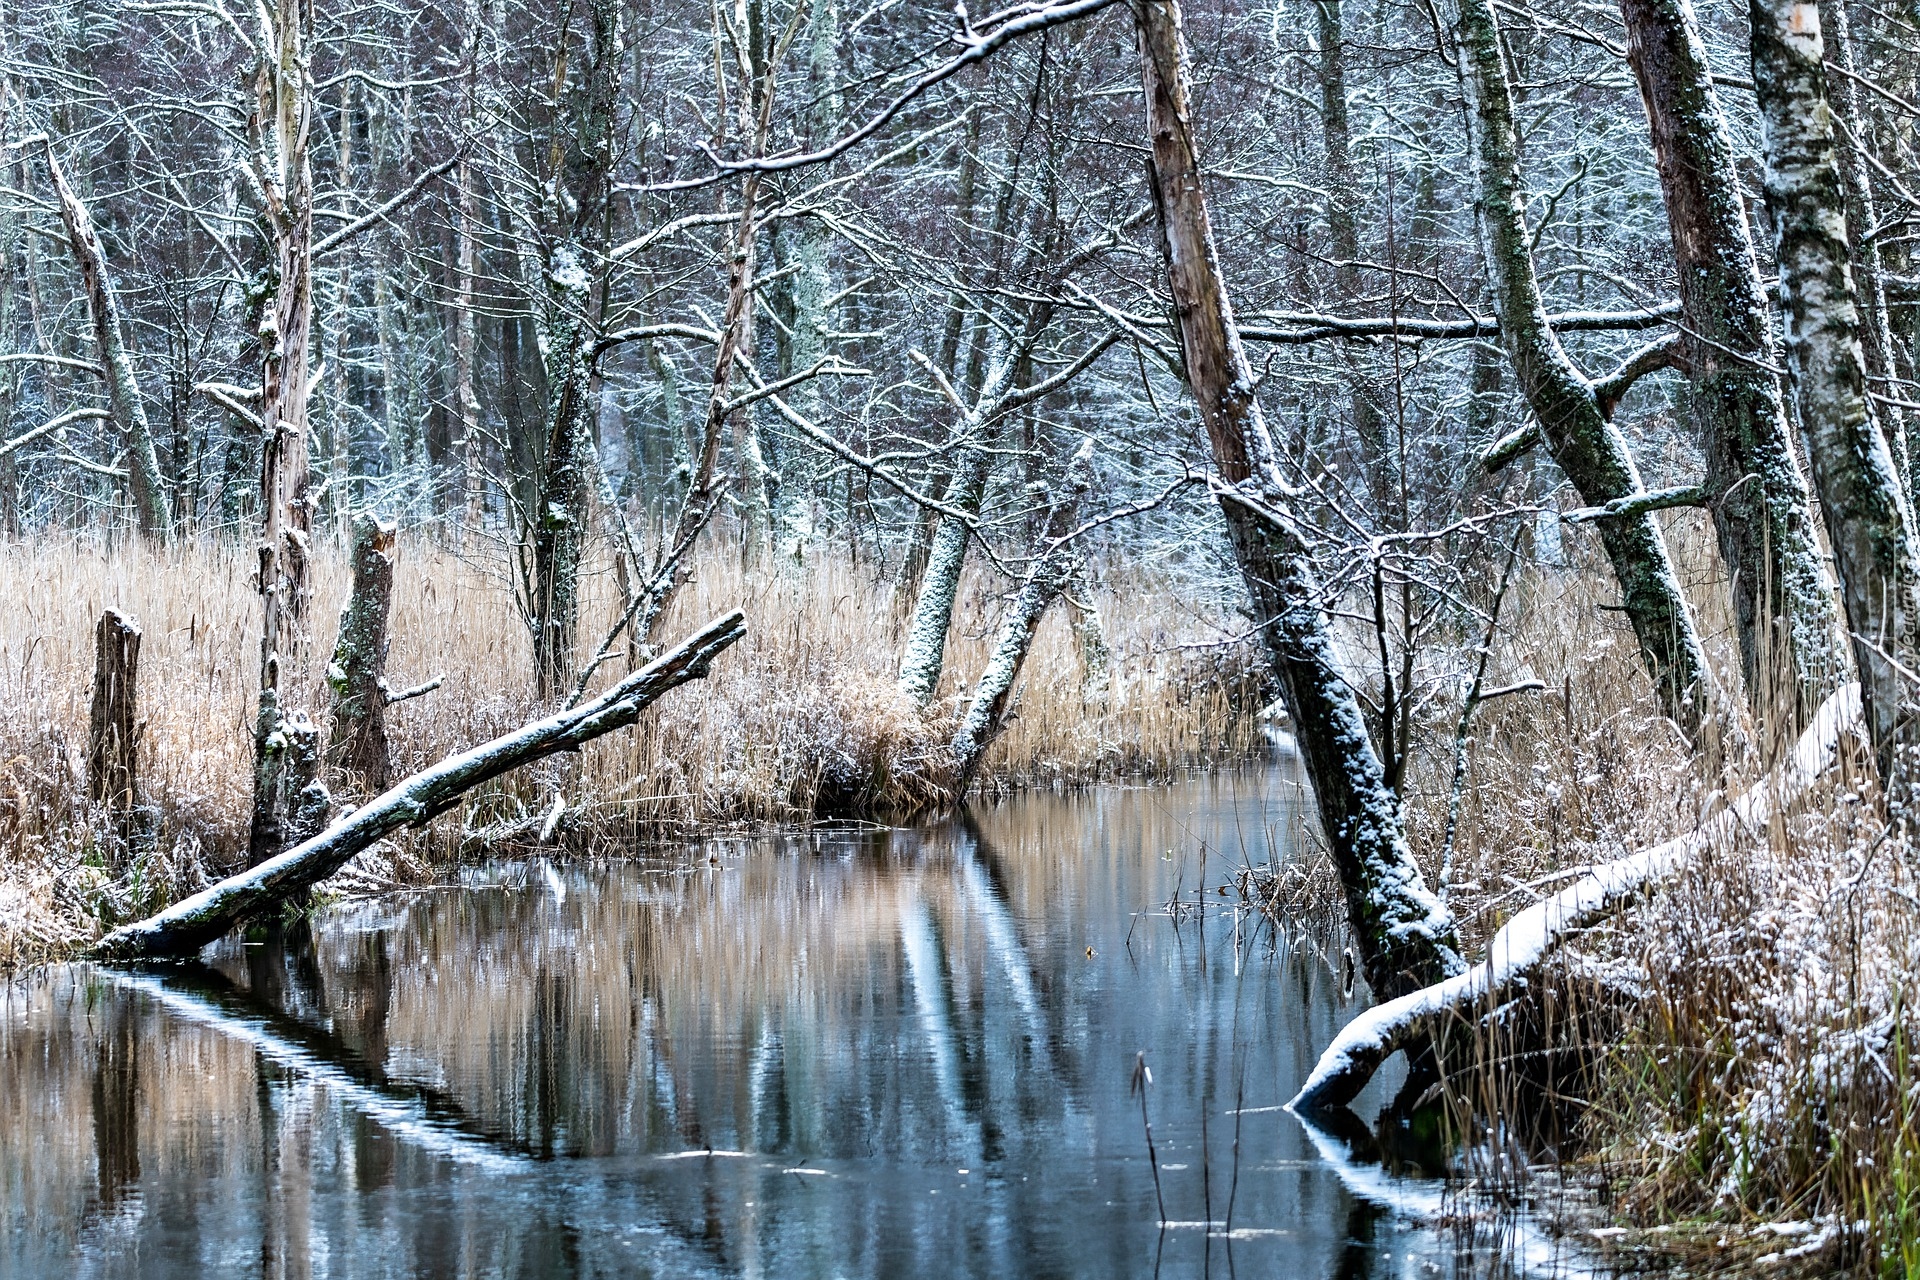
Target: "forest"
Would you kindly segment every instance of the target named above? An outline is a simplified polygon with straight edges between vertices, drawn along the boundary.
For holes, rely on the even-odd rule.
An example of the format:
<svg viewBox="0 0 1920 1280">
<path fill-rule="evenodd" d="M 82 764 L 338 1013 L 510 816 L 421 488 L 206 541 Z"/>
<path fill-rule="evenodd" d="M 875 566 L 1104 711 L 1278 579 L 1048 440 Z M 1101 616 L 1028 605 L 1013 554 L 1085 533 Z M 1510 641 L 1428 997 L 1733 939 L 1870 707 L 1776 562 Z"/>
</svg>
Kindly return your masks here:
<svg viewBox="0 0 1920 1280">
<path fill-rule="evenodd" d="M 901 0 L 347 0 L 0 0 L 0 1098 L 0 1274 L 206 1274 L 234 1249 L 265 1275 L 962 1274 L 1396 1274 L 1409 1257 L 1455 1274 L 1920 1275 L 1920 1111 L 1905 985 L 1920 959 L 1920 137 L 1920 6 L 1862 1 L 1025 0 L 986 14 Z"/>
</svg>

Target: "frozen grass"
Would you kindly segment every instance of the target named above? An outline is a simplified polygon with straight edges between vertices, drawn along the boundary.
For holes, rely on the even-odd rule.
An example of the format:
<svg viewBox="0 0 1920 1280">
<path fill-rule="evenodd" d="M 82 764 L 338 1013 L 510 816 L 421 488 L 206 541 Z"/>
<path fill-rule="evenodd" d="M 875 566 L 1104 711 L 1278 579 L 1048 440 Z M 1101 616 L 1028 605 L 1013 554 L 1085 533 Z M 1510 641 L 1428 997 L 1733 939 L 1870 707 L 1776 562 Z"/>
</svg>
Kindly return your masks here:
<svg viewBox="0 0 1920 1280">
<path fill-rule="evenodd" d="M 0 968 L 58 954 L 93 938 L 104 927 L 194 890 L 233 865 L 246 828 L 259 609 L 246 548 L 197 542 L 165 550 L 71 536 L 0 546 L 0 741 Z M 383 849 L 375 874 L 406 880 L 454 857 L 475 832 L 513 829 L 530 839 L 557 793 L 565 801 L 562 837 L 579 850 L 715 826 L 804 821 L 820 815 L 901 817 L 951 802 L 948 742 L 967 685 L 987 658 L 1004 586 L 981 575 L 963 584 L 942 685 L 929 715 L 918 714 L 893 684 L 902 625 L 893 584 L 825 552 L 800 569 L 743 571 L 738 550 L 721 544 L 703 557 L 660 632 L 668 640 L 737 605 L 748 613 L 749 635 L 719 661 L 711 678 L 674 692 L 638 726 L 546 767 L 522 771 L 402 849 Z M 989 755 L 976 787 L 1065 786 L 1244 756 L 1256 750 L 1259 668 L 1250 647 L 1206 648 L 1232 625 L 1179 606 L 1172 585 L 1114 572 L 1095 587 L 1114 672 L 1106 697 L 1084 695 L 1079 645 L 1060 609 L 1046 621 L 1022 675 L 1016 715 Z M 401 687 L 444 673 L 444 687 L 389 713 L 397 770 L 405 773 L 534 718 L 529 644 L 494 549 L 478 543 L 464 553 L 412 536 L 402 539 L 395 582 L 390 680 Z M 108 877 L 105 823 L 87 802 L 82 775 L 94 623 L 105 606 L 127 611 L 142 625 L 140 770 L 154 834 L 124 876 Z M 349 577 L 344 551 L 324 542 L 317 553 L 311 620 L 321 648 L 329 652 Z M 615 609 L 610 579 L 593 576 L 581 648 L 596 645 Z M 296 681 L 319 720 L 322 652 L 305 655 Z M 625 672 L 619 658 L 600 671 L 595 687 Z"/>
<path fill-rule="evenodd" d="M 1546 975 L 1524 1017 L 1481 1027 L 1453 1061 L 1446 1093 L 1474 1137 L 1467 1170 L 1481 1189 L 1533 1198 L 1545 1189 L 1529 1176 L 1544 1151 L 1585 1186 L 1597 1179 L 1607 1191 L 1583 1221 L 1625 1266 L 1678 1259 L 1719 1273 L 1920 1275 L 1920 1080 L 1908 1007 L 1920 952 L 1920 862 L 1912 842 L 1890 827 L 1863 751 L 1856 743 L 1831 775 L 1763 829 L 1735 830 L 1712 844 L 1698 862 L 1588 936 Z M 1669 725 L 1649 714 L 1651 697 L 1624 626 L 1594 606 L 1613 597 L 1601 572 L 1536 572 L 1526 583 L 1490 684 L 1537 677 L 1547 689 L 1493 702 L 1477 716 L 1450 894 L 1472 957 L 1514 912 L 1565 885 L 1576 871 L 1693 828 L 1776 761 L 1800 708 L 1757 725 L 1746 715 L 1692 757 Z M 1454 705 L 1430 724 L 1411 797 L 1410 827 L 1431 876 L 1439 873 Z M 1695 582 L 1711 582 L 1713 564 L 1692 542 Z M 1733 656 L 1723 633 L 1715 656 L 1726 670 Z"/>
</svg>

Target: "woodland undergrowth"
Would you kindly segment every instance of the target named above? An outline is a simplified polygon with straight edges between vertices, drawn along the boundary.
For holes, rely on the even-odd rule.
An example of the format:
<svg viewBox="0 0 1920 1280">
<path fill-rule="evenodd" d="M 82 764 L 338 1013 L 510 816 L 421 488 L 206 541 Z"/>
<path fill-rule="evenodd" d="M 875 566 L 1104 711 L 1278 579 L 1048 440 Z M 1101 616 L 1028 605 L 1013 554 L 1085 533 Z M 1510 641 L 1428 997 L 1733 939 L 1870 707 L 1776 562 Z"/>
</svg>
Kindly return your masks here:
<svg viewBox="0 0 1920 1280">
<path fill-rule="evenodd" d="M 1920 1061 L 1916 1061 L 1913 975 L 1920 972 L 1920 852 L 1889 823 L 1864 747 L 1856 744 L 1833 773 L 1770 824 L 1714 843 L 1696 864 L 1585 936 L 1534 987 L 1523 1030 L 1509 1022 L 1478 1027 L 1450 1066 L 1445 1094 L 1465 1143 L 1467 1184 L 1502 1198 L 1570 1206 L 1569 1228 L 1625 1265 L 1778 1275 L 1920 1275 Z M 1513 912 L 1564 886 L 1585 867 L 1641 849 L 1695 826 L 1764 774 L 1792 738 L 1792 714 L 1724 725 L 1695 753 L 1657 716 L 1625 624 L 1601 609 L 1611 585 L 1594 570 L 1538 570 L 1516 590 L 1491 685 L 1537 679 L 1546 687 L 1485 704 L 1474 718 L 1462 812 L 1446 888 L 1471 959 Z M 1457 703 L 1432 715 L 1409 789 L 1410 831 L 1430 877 L 1440 880 Z M 1727 688 L 1740 688 L 1725 619 L 1704 618 Z M 1283 890 L 1299 903 L 1333 897 L 1298 875 Z M 1587 1189 L 1569 1199 L 1549 1194 L 1554 1187 Z M 1463 667 L 1465 652 L 1434 659 Z"/>
<path fill-rule="evenodd" d="M 246 547 L 195 541 L 166 549 L 74 536 L 30 540 L 0 549 L 0 759 L 0 969 L 72 952 L 109 927 L 193 891 L 237 865 L 246 837 L 260 610 Z M 538 841 L 558 799 L 560 814 L 549 839 L 575 853 L 609 852 L 702 829 L 842 818 L 903 819 L 953 801 L 948 744 L 969 684 L 985 663 L 1007 585 L 981 573 L 963 582 L 936 700 L 921 714 L 894 684 L 905 609 L 893 581 L 822 549 L 800 570 L 743 566 L 739 549 L 714 538 L 657 632 L 667 642 L 736 605 L 746 610 L 749 634 L 702 680 L 672 693 L 635 728 L 479 793 L 428 830 L 364 856 L 345 873 L 358 890 L 418 883 L 461 855 Z M 1261 669 L 1250 645 L 1219 645 L 1236 624 L 1190 610 L 1170 585 L 1120 571 L 1093 575 L 1111 673 L 1103 684 L 1086 681 L 1079 638 L 1062 606 L 1046 622 L 1023 671 L 1015 712 L 973 785 L 988 792 L 1151 775 L 1250 755 L 1258 748 Z M 422 536 L 402 537 L 396 569 L 388 675 L 396 688 L 443 676 L 441 688 L 389 710 L 396 777 L 536 718 L 529 642 L 499 554 L 477 538 L 462 550 Z M 144 815 L 127 871 L 110 876 L 110 823 L 88 800 L 83 777 L 94 622 L 106 606 L 126 611 L 141 625 L 139 764 Z M 319 543 L 309 613 L 317 645 L 330 649 L 350 575 L 343 549 Z M 593 648 L 617 614 L 611 573 L 597 566 L 583 611 L 582 650 Z M 324 732 L 324 653 L 303 654 L 298 685 Z M 625 646 L 595 677 L 595 689 L 625 674 Z"/>
</svg>

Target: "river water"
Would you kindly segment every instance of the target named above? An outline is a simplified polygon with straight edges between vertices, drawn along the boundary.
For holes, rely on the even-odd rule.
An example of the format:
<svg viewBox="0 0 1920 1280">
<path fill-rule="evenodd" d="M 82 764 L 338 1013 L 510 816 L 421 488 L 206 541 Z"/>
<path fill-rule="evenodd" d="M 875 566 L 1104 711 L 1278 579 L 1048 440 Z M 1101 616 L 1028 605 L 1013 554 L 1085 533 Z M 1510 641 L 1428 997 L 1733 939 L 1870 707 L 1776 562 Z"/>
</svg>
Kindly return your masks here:
<svg viewBox="0 0 1920 1280">
<path fill-rule="evenodd" d="M 1433 1276 L 1553 1271 L 1563 1260 L 1523 1223 L 1493 1235 L 1421 1223 L 1446 1209 L 1439 1183 L 1390 1175 L 1280 1109 L 1336 1028 L 1364 1004 L 1323 944 L 1284 944 L 1219 888 L 1240 867 L 1296 846 L 1301 792 L 1292 771 L 1276 766 L 1158 786 L 1025 796 L 936 825 L 713 841 L 615 862 L 567 866 L 536 859 L 474 868 L 456 885 L 322 911 L 309 926 L 209 949 L 206 964 L 125 972 L 74 965 L 36 971 L 0 987 L 0 1275 L 365 1277 L 778 1276 Z M 1140 1063 L 1156 1161 L 1150 1159 L 1137 1082 Z"/>
</svg>

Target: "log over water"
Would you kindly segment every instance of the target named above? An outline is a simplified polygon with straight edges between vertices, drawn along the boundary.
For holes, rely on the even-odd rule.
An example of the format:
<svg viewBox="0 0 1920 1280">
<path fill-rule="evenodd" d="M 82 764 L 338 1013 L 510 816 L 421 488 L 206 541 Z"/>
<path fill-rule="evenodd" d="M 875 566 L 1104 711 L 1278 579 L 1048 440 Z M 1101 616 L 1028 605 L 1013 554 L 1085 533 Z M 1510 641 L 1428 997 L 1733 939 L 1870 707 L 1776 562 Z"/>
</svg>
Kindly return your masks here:
<svg viewBox="0 0 1920 1280">
<path fill-rule="evenodd" d="M 745 635 L 744 615 L 737 610 L 723 616 L 591 702 L 535 722 L 411 776 L 306 841 L 249 870 L 229 878 L 147 919 L 112 931 L 94 949 L 95 958 L 116 960 L 189 955 L 234 928 L 332 875 L 357 854 L 400 827 L 419 826 L 453 807 L 467 791 L 525 764 L 571 749 L 636 721 L 641 711 L 669 690 L 707 675 L 714 657 Z"/>
</svg>

